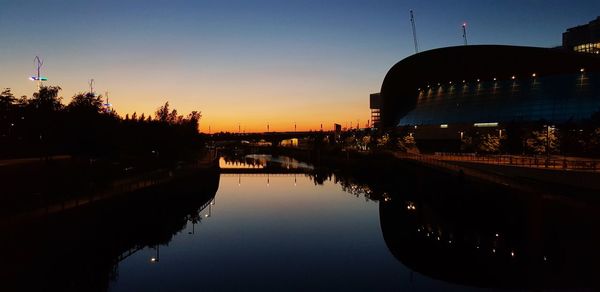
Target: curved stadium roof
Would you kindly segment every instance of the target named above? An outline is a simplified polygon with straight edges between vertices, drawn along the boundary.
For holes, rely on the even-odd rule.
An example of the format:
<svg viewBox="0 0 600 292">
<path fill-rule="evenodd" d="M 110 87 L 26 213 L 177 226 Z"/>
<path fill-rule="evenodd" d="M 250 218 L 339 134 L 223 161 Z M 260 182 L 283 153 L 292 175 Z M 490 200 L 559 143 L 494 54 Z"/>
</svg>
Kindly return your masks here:
<svg viewBox="0 0 600 292">
<path fill-rule="evenodd" d="M 428 51 L 413 55 L 395 64 L 386 75 L 381 90 L 383 106 L 381 116 L 384 126 L 415 124 L 497 122 L 517 120 L 547 120 L 558 121 L 587 118 L 592 112 L 600 110 L 600 56 L 579 53 L 558 49 L 493 45 L 477 45 L 442 48 Z"/>
</svg>

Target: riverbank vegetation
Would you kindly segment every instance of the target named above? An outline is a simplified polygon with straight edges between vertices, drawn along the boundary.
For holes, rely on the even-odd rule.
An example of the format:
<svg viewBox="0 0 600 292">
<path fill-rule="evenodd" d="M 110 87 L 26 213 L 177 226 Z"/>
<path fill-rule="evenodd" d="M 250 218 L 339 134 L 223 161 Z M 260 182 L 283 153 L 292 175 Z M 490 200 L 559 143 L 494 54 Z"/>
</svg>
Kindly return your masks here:
<svg viewBox="0 0 600 292">
<path fill-rule="evenodd" d="M 156 110 L 154 115 L 144 113 L 121 116 L 105 101 L 103 96 L 88 92 L 75 94 L 66 105 L 59 95 L 61 88 L 57 86 L 42 86 L 33 96 L 16 98 L 8 87 L 0 93 L 0 159 L 27 157 L 48 157 L 54 155 L 68 155 L 89 159 L 105 158 L 114 159 L 142 159 L 151 157 L 169 160 L 179 160 L 192 158 L 204 144 L 202 137 L 198 131 L 201 114 L 198 110 L 183 116 L 167 102 Z"/>
</svg>

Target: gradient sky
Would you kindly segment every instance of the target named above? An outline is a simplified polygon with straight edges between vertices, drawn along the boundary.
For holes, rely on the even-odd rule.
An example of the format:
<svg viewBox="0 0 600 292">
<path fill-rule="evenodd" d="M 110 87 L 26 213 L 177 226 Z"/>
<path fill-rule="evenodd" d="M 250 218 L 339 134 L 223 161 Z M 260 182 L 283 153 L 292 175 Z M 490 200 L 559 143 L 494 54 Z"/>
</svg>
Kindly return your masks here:
<svg viewBox="0 0 600 292">
<path fill-rule="evenodd" d="M 467 21 L 469 44 L 507 44 L 549 47 L 561 45 L 561 34 L 566 28 L 587 23 L 600 15 L 600 1 L 528 0 L 431 1 L 321 0 L 196 0 L 192 1 L 62 0 L 0 0 L 0 88 L 11 87 L 16 96 L 31 95 L 36 86 L 26 78 L 34 72 L 33 58 L 37 55 L 45 60 L 43 74 L 51 80 L 46 84 L 61 86 L 65 104 L 75 93 L 88 90 L 88 79 L 95 79 L 97 92 L 110 91 L 111 101 L 119 113 L 153 113 L 157 107 L 167 101 L 180 112 L 203 111 L 202 131 L 237 131 L 239 123 L 246 131 L 264 131 L 268 122 L 273 131 L 292 130 L 295 121 L 299 130 L 318 129 L 321 122 L 327 130 L 336 122 L 345 125 L 359 120 L 362 126 L 369 118 L 368 95 L 379 90 L 387 70 L 396 62 L 414 53 L 408 10 L 415 11 L 421 50 L 462 44 L 460 25 Z"/>
</svg>

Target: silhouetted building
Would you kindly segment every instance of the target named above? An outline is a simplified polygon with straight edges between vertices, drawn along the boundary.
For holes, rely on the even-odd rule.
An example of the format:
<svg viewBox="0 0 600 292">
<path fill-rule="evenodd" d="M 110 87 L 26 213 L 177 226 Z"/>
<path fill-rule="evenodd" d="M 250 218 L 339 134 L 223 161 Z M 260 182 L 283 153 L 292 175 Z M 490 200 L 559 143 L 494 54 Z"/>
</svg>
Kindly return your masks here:
<svg viewBox="0 0 600 292">
<path fill-rule="evenodd" d="M 432 50 L 410 56 L 394 65 L 387 74 L 381 88 L 381 124 L 386 127 L 410 125 L 434 125 L 440 128 L 449 129 L 458 124 L 473 127 L 491 127 L 508 122 L 548 121 L 554 123 L 587 119 L 594 113 L 600 111 L 600 56 L 588 54 L 579 54 L 571 51 L 529 47 L 489 45 L 451 47 Z"/>
<path fill-rule="evenodd" d="M 578 26 L 568 29 L 563 35 L 563 46 L 564 48 L 578 52 L 600 54 L 600 16 L 598 18 L 592 21 L 585 25 Z"/>
<path fill-rule="evenodd" d="M 380 93 L 375 93 L 370 95 L 370 99 L 371 119 L 371 124 L 373 128 L 379 128 L 380 126 L 380 111 L 382 106 Z"/>
</svg>

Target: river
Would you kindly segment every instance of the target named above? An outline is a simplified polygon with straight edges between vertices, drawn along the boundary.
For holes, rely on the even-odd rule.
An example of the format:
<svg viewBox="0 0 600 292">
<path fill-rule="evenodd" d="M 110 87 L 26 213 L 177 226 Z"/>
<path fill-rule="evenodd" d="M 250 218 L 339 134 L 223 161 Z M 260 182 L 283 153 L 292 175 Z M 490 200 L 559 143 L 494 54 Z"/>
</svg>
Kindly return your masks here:
<svg viewBox="0 0 600 292">
<path fill-rule="evenodd" d="M 552 196 L 545 194 L 522 194 L 501 187 L 474 182 L 415 166 L 377 173 L 375 166 L 348 171 L 313 167 L 286 157 L 261 156 L 221 160 L 222 173 L 179 189 L 169 187 L 141 197 L 147 199 L 133 208 L 129 201 L 116 207 L 106 206 L 92 214 L 71 214 L 44 225 L 40 245 L 28 244 L 26 250 L 38 249 L 29 261 L 39 268 L 28 266 L 16 272 L 16 278 L 29 279 L 36 274 L 41 286 L 71 290 L 148 291 L 220 291 L 360 290 L 378 291 L 401 290 L 477 290 L 487 288 L 537 289 L 550 288 L 596 288 L 598 269 L 593 266 L 600 258 L 598 251 L 599 204 L 566 196 Z M 73 223 L 74 218 L 87 218 Z"/>
</svg>

